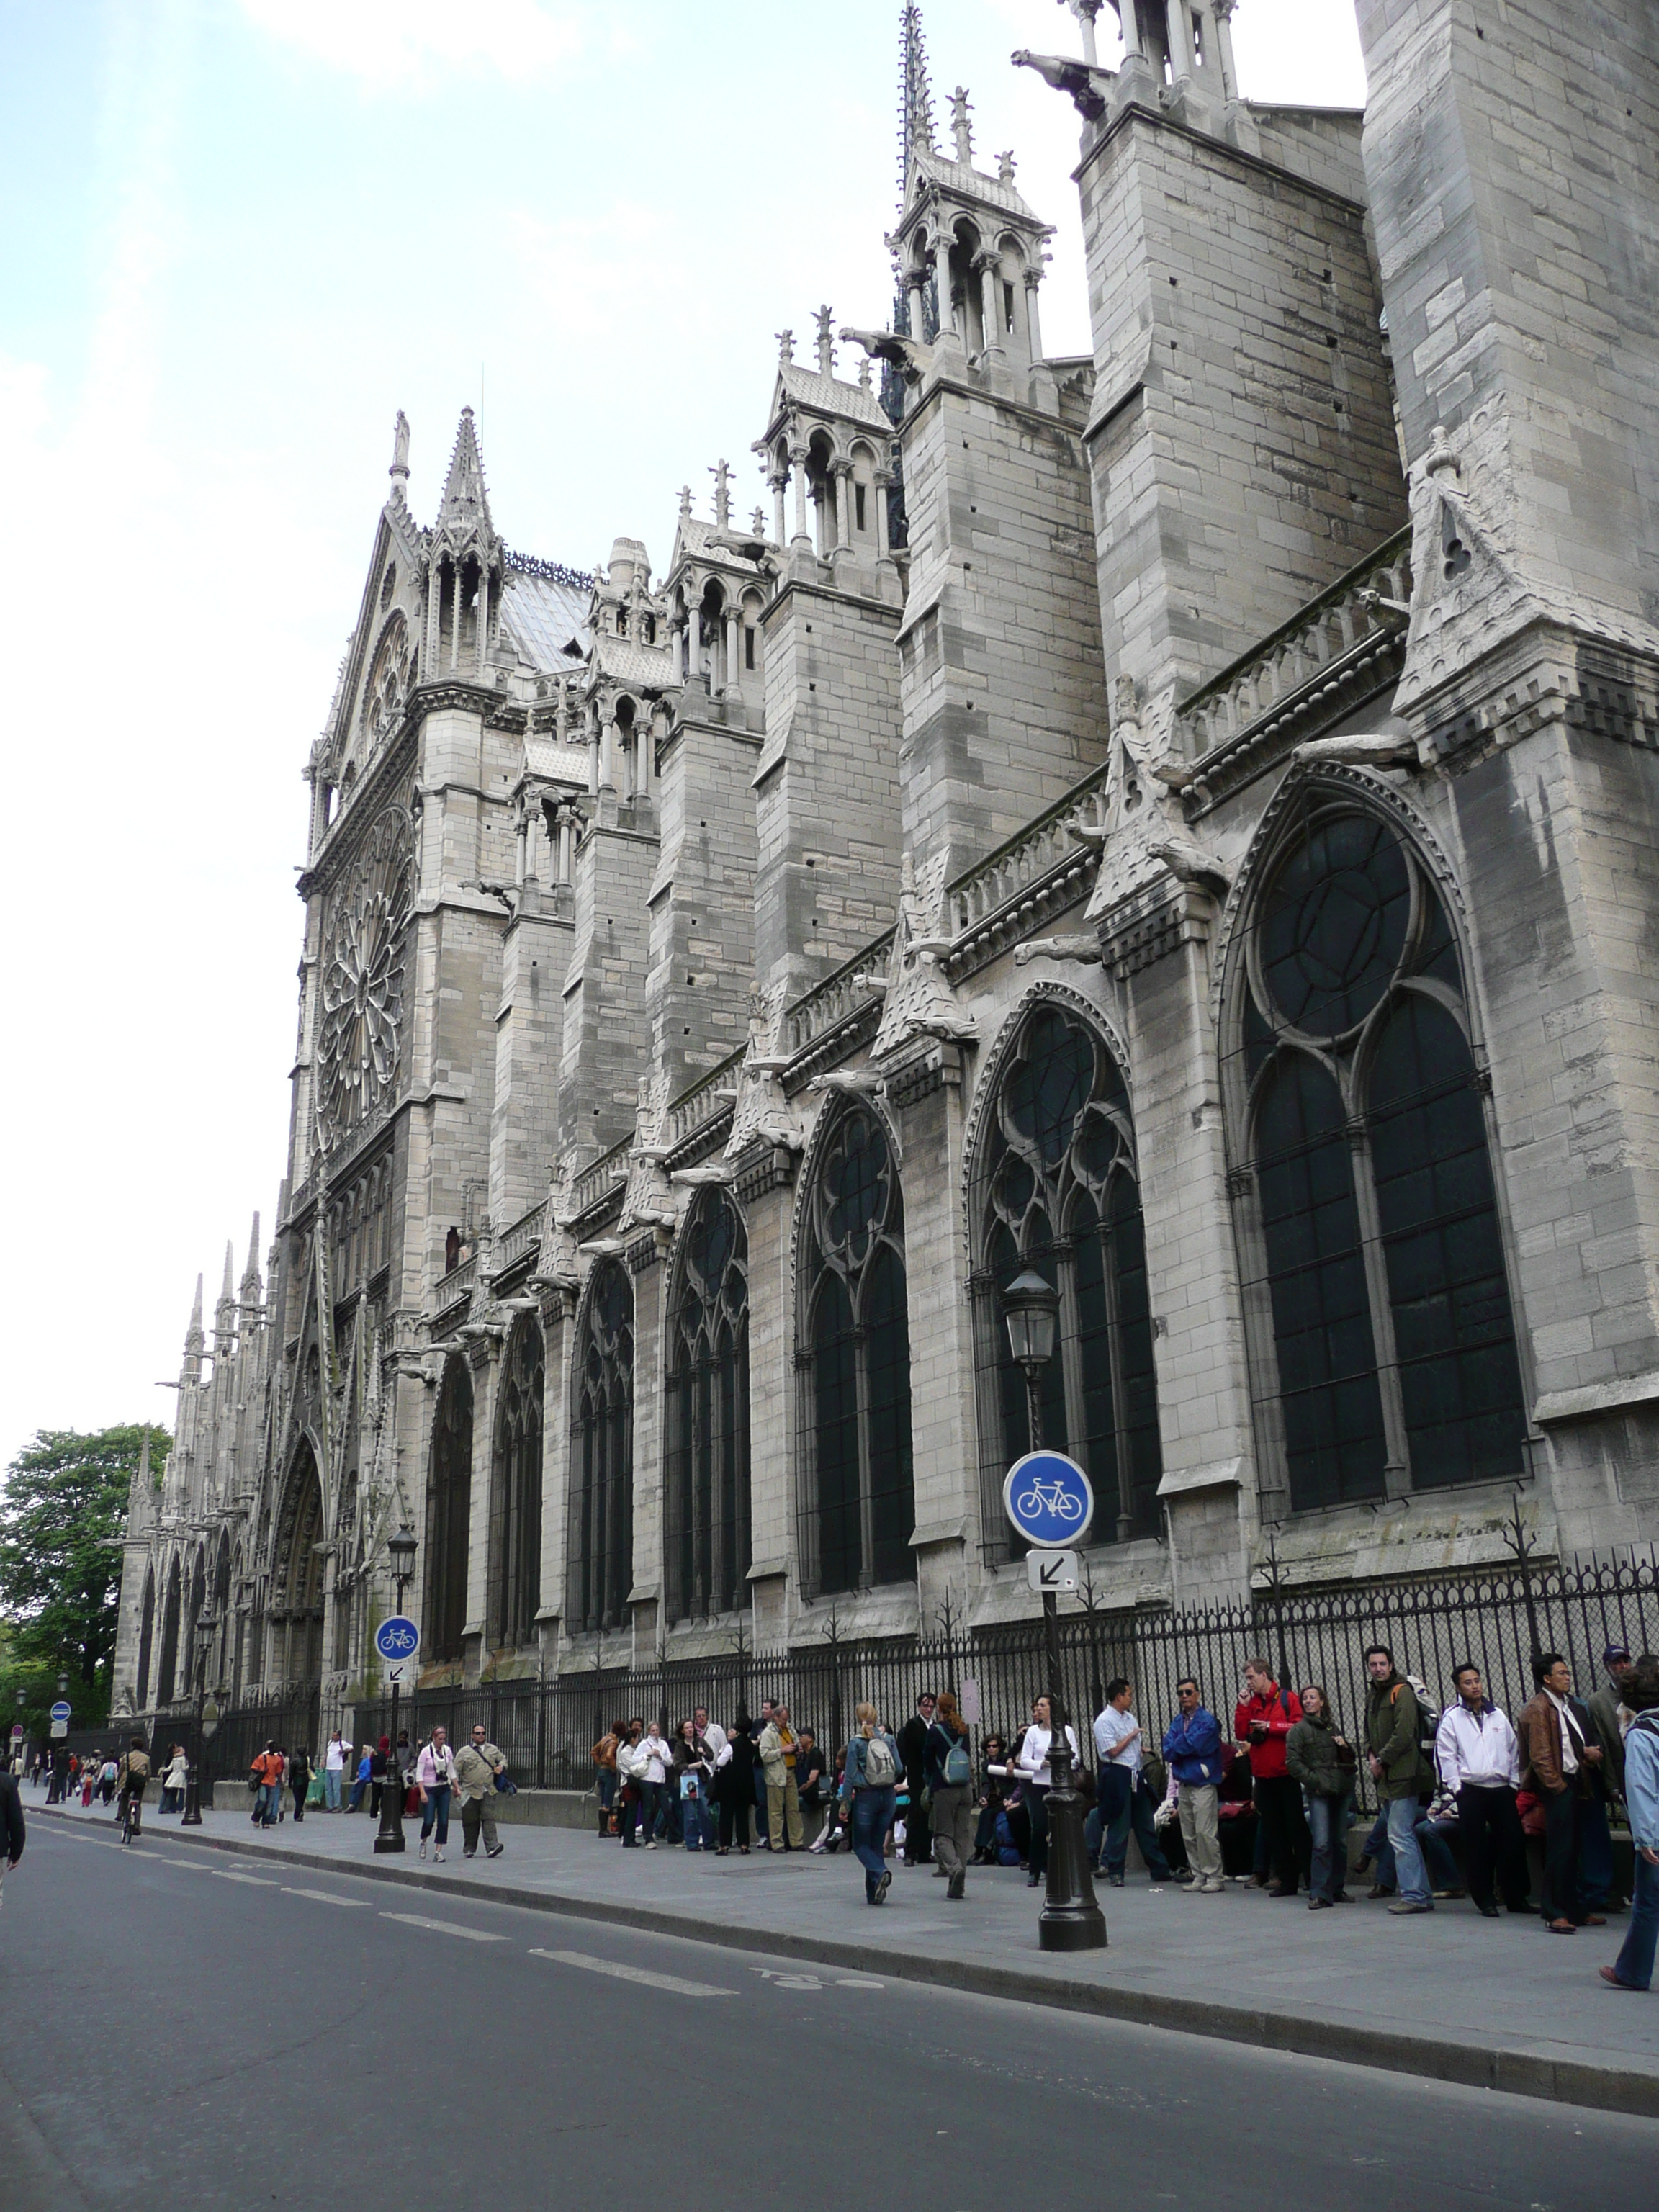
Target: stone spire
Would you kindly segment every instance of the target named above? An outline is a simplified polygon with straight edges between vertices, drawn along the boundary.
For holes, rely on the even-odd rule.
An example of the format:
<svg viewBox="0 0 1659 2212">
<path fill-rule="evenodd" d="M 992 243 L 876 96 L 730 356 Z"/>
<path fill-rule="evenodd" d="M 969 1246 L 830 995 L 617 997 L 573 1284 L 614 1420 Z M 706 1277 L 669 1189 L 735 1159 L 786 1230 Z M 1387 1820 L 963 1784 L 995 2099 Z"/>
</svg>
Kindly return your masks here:
<svg viewBox="0 0 1659 2212">
<path fill-rule="evenodd" d="M 240 1302 L 245 1312 L 251 1315 L 259 1308 L 262 1301 L 262 1286 L 259 1266 L 260 1215 L 256 1210 L 252 1216 L 246 1266 L 241 1280 Z"/>
<path fill-rule="evenodd" d="M 489 506 L 481 453 L 475 427 L 473 412 L 470 406 L 462 410 L 453 450 L 441 501 L 438 520 L 441 526 L 482 526 L 484 533 L 494 534 Z"/>
<path fill-rule="evenodd" d="M 728 463 L 723 458 L 709 471 L 714 478 L 714 507 L 715 522 L 718 528 L 725 532 L 730 526 L 731 486 L 732 472 Z"/>
<path fill-rule="evenodd" d="M 833 309 L 826 303 L 816 312 L 817 364 L 819 373 L 827 377 L 833 377 L 835 367 L 835 349 L 833 330 Z"/>
<path fill-rule="evenodd" d="M 959 163 L 971 167 L 973 150 L 969 100 L 966 88 L 959 85 L 951 95 L 952 125 L 956 158 Z"/>
<path fill-rule="evenodd" d="M 234 1247 L 232 1240 L 227 1239 L 222 1287 L 216 1307 L 215 1352 L 228 1352 L 235 1335 L 235 1299 L 234 1285 Z"/>
<path fill-rule="evenodd" d="M 205 1346 L 204 1323 L 204 1276 L 198 1275 L 185 1341 L 184 1363 L 181 1371 L 181 1382 L 194 1384 L 200 1381 L 201 1360 Z"/>
<path fill-rule="evenodd" d="M 901 9 L 900 143 L 899 195 L 901 206 L 904 205 L 909 184 L 914 150 L 919 148 L 934 151 L 933 97 L 920 5 L 906 3 Z"/>
<path fill-rule="evenodd" d="M 392 482 L 391 497 L 393 503 L 401 506 L 406 503 L 407 485 L 410 475 L 409 453 L 410 430 L 406 414 L 399 408 L 396 416 L 394 428 L 394 457 L 387 472 Z"/>
</svg>

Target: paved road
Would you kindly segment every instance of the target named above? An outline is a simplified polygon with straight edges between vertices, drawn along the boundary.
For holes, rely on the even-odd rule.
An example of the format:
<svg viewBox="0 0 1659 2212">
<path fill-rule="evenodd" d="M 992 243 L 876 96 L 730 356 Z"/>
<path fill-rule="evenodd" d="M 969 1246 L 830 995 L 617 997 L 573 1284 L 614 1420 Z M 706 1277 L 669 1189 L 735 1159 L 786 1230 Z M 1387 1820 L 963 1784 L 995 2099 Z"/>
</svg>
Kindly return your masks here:
<svg viewBox="0 0 1659 2212">
<path fill-rule="evenodd" d="M 328 2205 L 372 2201 L 389 2128 L 398 2168 L 384 2202 L 489 2203 L 492 2212 L 653 2212 L 690 2187 L 700 2203 L 763 2191 L 785 2207 L 921 2201 L 945 2212 L 1179 2203 L 1212 2212 L 1328 2212 L 1331 2204 L 1408 2203 L 1563 2212 L 1651 2203 L 1659 2124 L 1541 2104 L 749 1954 L 325 1874 L 144 1849 L 39 1820 L 0 1915 L 0 2199 L 9 2212 Z M 1057 2183 L 1033 2154 L 1045 2141 L 1062 2148 Z"/>
</svg>

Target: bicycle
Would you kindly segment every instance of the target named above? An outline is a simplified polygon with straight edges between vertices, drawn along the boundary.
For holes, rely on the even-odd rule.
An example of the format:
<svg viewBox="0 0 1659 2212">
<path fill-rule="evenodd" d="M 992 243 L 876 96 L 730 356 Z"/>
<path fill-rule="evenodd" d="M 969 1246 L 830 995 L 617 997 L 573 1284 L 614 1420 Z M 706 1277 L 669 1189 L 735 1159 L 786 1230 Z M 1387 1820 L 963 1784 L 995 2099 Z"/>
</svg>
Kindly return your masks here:
<svg viewBox="0 0 1659 2212">
<path fill-rule="evenodd" d="M 123 1795 L 121 1829 L 123 1844 L 130 1844 L 140 1837 L 142 1831 L 142 1796 L 130 1791 Z"/>
<path fill-rule="evenodd" d="M 1053 1512 L 1064 1521 L 1073 1522 L 1081 1519 L 1085 1504 L 1081 1497 L 1066 1488 L 1062 1480 L 1057 1478 L 1050 1483 L 1034 1481 L 1032 1487 L 1020 1495 L 1016 1503 L 1018 1511 L 1030 1517 L 1042 1510 Z"/>
</svg>

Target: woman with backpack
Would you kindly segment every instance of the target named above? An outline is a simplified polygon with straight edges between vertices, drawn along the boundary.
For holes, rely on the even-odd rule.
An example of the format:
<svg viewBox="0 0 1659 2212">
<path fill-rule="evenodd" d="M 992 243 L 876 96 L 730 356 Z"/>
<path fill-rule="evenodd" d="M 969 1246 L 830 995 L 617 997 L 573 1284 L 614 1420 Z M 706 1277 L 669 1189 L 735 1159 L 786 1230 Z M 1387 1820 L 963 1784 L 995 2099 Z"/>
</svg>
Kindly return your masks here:
<svg viewBox="0 0 1659 2212">
<path fill-rule="evenodd" d="M 885 1863 L 884 1842 L 893 1821 L 896 1788 L 902 1769 L 894 1737 L 878 1725 L 876 1708 L 865 1702 L 856 1707 L 856 1726 L 849 1741 L 842 1786 L 843 1802 L 850 1805 L 850 1825 L 854 1852 L 865 1870 L 866 1902 L 873 1906 L 884 1904 L 892 1878 Z"/>
<path fill-rule="evenodd" d="M 965 1896 L 965 1879 L 975 1810 L 971 1796 L 972 1767 L 969 1749 L 969 1732 L 952 1691 L 939 1692 L 925 1744 L 925 1772 L 931 1801 L 931 1821 L 934 1858 L 947 1876 L 946 1899 L 956 1900 Z"/>
</svg>

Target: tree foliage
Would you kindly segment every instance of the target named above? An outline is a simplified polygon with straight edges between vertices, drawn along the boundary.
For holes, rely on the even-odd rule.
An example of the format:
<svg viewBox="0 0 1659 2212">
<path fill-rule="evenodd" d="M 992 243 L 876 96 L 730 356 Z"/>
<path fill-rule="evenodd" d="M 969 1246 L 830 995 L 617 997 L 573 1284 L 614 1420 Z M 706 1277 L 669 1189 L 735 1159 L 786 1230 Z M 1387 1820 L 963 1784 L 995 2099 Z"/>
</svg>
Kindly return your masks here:
<svg viewBox="0 0 1659 2212">
<path fill-rule="evenodd" d="M 9 1659 L 13 1668 L 67 1672 L 83 1690 L 77 1711 L 106 1702 L 116 1641 L 124 1535 L 130 1492 L 143 1446 L 143 1430 L 131 1424 L 94 1433 L 42 1431 L 9 1467 L 0 1499 L 0 1606 L 11 1615 Z M 164 1431 L 149 1431 L 149 1478 L 158 1480 L 171 1441 Z"/>
</svg>

